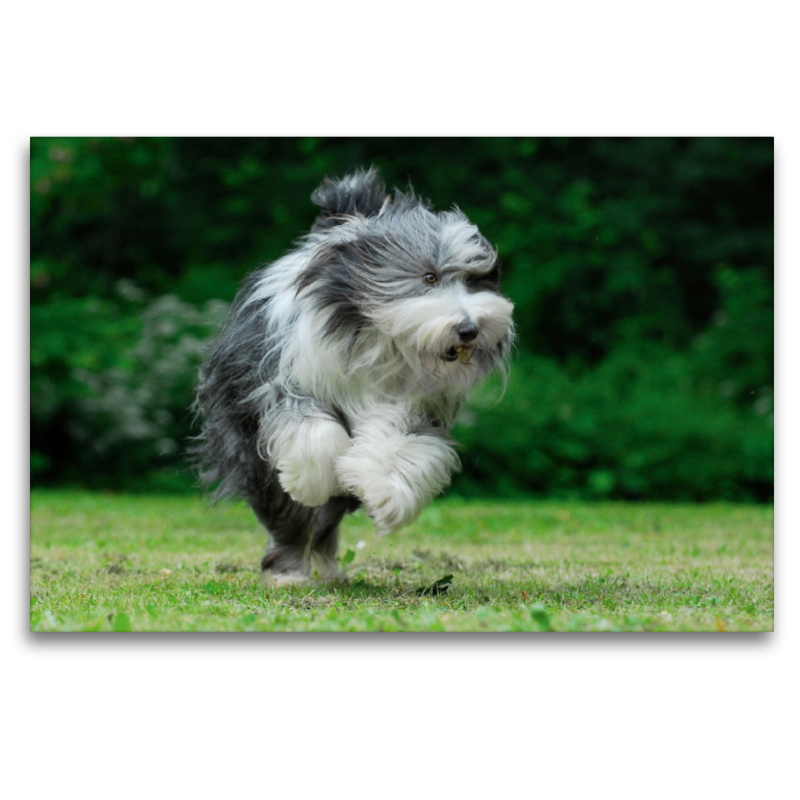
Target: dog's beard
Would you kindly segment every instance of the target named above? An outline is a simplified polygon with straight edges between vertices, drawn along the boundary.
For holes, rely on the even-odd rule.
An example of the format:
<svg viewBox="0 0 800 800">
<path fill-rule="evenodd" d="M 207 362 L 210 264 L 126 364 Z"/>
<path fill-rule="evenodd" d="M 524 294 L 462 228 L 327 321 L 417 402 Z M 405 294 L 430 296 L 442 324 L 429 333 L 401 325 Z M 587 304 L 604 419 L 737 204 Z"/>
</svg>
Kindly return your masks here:
<svg viewBox="0 0 800 800">
<path fill-rule="evenodd" d="M 421 382 L 421 388 L 436 391 L 444 384 L 469 389 L 503 360 L 505 353 L 504 345 L 510 334 L 512 304 L 500 295 L 490 292 L 468 292 L 462 285 L 432 292 L 426 296 L 396 301 L 375 313 L 373 318 L 380 331 L 392 338 Z M 462 341 L 457 328 L 467 320 L 478 327 L 478 336 L 470 342 Z"/>
</svg>

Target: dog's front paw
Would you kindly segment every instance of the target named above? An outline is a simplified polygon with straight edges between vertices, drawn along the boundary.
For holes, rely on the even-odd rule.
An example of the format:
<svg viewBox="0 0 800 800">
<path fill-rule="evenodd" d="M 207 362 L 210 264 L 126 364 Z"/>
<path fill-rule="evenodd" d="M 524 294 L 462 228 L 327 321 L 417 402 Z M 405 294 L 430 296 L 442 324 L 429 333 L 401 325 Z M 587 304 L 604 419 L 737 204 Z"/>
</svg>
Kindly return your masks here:
<svg viewBox="0 0 800 800">
<path fill-rule="evenodd" d="M 414 496 L 408 487 L 398 482 L 386 481 L 383 485 L 371 486 L 369 494 L 365 496 L 364 503 L 367 513 L 372 520 L 379 535 L 385 535 L 414 521 L 429 503 L 431 499 Z"/>
<path fill-rule="evenodd" d="M 286 493 L 295 501 L 303 505 L 314 507 L 322 505 L 335 493 L 334 487 L 324 483 L 316 483 L 308 480 L 308 470 L 289 461 L 283 461 L 278 464 L 279 473 L 278 477 L 280 484 Z"/>
<path fill-rule="evenodd" d="M 323 505 L 332 496 L 344 493 L 335 470 L 335 460 L 351 446 L 351 439 L 343 427 L 333 420 L 323 419 L 311 419 L 290 427 L 273 440 L 271 447 L 278 472 L 278 480 L 283 488 L 296 502 L 312 507 Z"/>
<path fill-rule="evenodd" d="M 431 501 L 438 494 L 449 484 L 451 475 L 459 466 L 458 458 L 448 442 L 434 435 L 403 433 L 401 428 L 384 420 L 374 420 L 362 426 L 357 433 L 352 447 L 337 459 L 336 470 L 341 484 L 361 499 L 380 533 L 387 533 L 412 522 Z"/>
<path fill-rule="evenodd" d="M 372 520 L 379 534 L 387 534 L 413 521 L 430 501 L 428 497 L 415 495 L 408 484 L 398 476 L 384 475 L 376 472 L 363 462 L 355 464 L 346 456 L 339 460 L 340 470 L 348 476 L 350 490 L 362 500 L 367 514 Z"/>
</svg>

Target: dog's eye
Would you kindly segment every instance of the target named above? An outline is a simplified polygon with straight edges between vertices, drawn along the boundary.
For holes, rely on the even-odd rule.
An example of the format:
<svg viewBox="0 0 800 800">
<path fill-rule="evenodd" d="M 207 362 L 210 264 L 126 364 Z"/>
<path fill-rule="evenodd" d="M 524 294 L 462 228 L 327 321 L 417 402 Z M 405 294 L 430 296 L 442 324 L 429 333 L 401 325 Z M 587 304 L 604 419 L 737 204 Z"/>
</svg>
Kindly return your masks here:
<svg viewBox="0 0 800 800">
<path fill-rule="evenodd" d="M 432 284 L 436 283 L 438 279 L 435 273 L 428 273 L 423 276 L 425 281 L 430 284 Z"/>
</svg>

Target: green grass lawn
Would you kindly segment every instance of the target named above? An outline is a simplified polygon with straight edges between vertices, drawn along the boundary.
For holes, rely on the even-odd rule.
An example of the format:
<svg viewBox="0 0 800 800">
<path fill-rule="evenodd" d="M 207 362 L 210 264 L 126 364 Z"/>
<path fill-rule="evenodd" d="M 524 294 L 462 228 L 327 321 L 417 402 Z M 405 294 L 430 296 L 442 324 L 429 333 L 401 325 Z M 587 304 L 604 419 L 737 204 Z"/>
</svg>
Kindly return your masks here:
<svg viewBox="0 0 800 800">
<path fill-rule="evenodd" d="M 266 590 L 259 582 L 259 561 L 266 538 L 246 506 L 210 510 L 203 500 L 191 497 L 137 496 L 64 491 L 31 492 L 31 631 L 771 631 L 773 627 L 773 508 L 765 506 L 469 501 L 452 498 L 437 501 L 409 528 L 379 539 L 363 511 L 344 522 L 340 554 L 348 576 L 343 583 Z"/>
</svg>

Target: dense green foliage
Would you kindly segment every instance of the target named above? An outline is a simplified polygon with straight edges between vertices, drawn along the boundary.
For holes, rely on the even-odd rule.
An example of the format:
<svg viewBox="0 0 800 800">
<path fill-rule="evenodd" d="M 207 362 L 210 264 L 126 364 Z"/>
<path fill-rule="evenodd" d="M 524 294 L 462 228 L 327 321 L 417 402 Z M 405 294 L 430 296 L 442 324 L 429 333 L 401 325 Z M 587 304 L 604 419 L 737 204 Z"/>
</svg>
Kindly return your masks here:
<svg viewBox="0 0 800 800">
<path fill-rule="evenodd" d="M 496 386 L 477 396 L 461 415 L 456 436 L 463 444 L 464 471 L 453 486 L 456 492 L 635 498 L 769 500 L 773 483 L 773 144 L 771 139 L 647 139 L 32 139 L 31 150 L 31 460 L 33 483 L 169 488 L 191 485 L 181 466 L 181 453 L 191 428 L 190 396 L 200 353 L 247 271 L 285 252 L 315 217 L 309 196 L 322 177 L 374 162 L 390 184 L 411 185 L 441 208 L 457 203 L 500 250 L 505 292 L 515 302 L 519 349 L 506 394 L 498 404 Z"/>
</svg>

